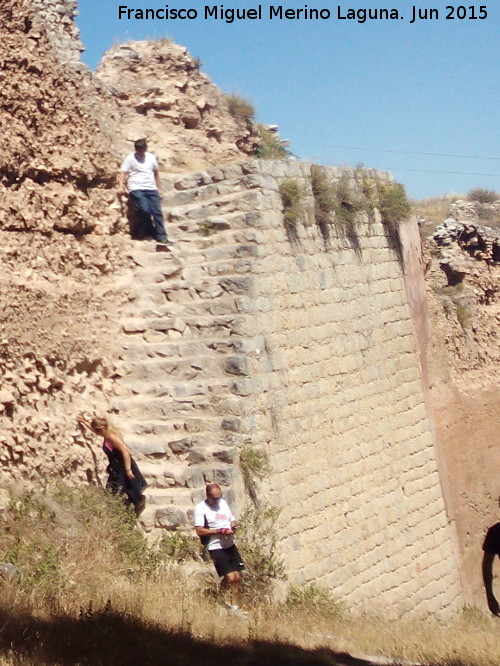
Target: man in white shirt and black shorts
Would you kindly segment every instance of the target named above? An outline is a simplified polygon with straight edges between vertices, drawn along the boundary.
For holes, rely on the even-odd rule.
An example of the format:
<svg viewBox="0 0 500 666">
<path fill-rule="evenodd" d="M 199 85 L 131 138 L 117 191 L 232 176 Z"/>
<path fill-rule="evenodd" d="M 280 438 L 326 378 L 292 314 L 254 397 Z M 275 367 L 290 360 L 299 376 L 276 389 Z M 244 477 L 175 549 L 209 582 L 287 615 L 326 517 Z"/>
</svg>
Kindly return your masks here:
<svg viewBox="0 0 500 666">
<path fill-rule="evenodd" d="M 139 214 L 146 223 L 147 227 L 152 230 L 153 236 L 158 244 L 170 246 L 174 243 L 169 240 L 165 228 L 159 191 L 160 185 L 157 158 L 151 153 L 147 152 L 147 144 L 145 139 L 140 139 L 134 142 L 135 152 L 128 155 L 121 164 L 118 189 L 121 194 L 128 192 L 130 200 Z M 124 185 L 127 179 L 127 187 Z"/>
<path fill-rule="evenodd" d="M 237 548 L 234 543 L 233 536 L 237 523 L 227 503 L 222 497 L 222 492 L 219 484 L 211 483 L 206 486 L 206 499 L 195 506 L 195 526 L 196 532 L 206 547 L 220 577 L 222 577 L 220 588 L 222 596 L 229 588 L 231 601 L 229 609 L 236 614 L 244 614 L 240 609 L 241 589 L 241 577 L 240 573 L 245 567 Z"/>
</svg>

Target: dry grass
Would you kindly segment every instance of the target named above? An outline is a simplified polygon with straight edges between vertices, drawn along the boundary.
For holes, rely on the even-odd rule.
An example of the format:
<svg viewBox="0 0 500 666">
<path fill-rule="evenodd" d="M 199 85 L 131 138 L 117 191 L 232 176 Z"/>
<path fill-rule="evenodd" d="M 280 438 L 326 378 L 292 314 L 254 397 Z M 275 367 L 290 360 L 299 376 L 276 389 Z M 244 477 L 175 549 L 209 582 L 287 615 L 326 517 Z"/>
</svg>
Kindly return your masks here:
<svg viewBox="0 0 500 666">
<path fill-rule="evenodd" d="M 440 224 L 447 218 L 451 204 L 458 199 L 464 199 L 465 195 L 453 194 L 443 196 L 420 200 L 411 201 L 413 212 L 421 215 L 424 219 L 430 223 Z"/>
<path fill-rule="evenodd" d="M 17 562 L 18 569 L 32 572 L 29 588 L 22 574 L 3 586 L 0 608 L 0 664 L 11 666 L 56 664 L 64 666 L 86 665 L 143 664 L 207 665 L 234 664 L 258 666 L 333 665 L 368 666 L 372 663 L 358 655 L 376 655 L 434 666 L 497 666 L 500 649 L 499 620 L 471 608 L 448 623 L 436 619 L 392 621 L 383 617 L 355 616 L 314 587 L 290 596 L 289 603 L 266 602 L 254 594 L 247 619 L 233 618 L 214 601 L 211 565 L 206 565 L 208 581 L 202 564 L 180 564 L 157 557 L 150 557 L 137 530 L 118 505 L 98 492 L 83 494 L 81 498 L 65 491 L 47 502 L 25 495 L 2 516 L 1 547 L 3 554 L 16 543 L 35 541 L 44 545 L 58 544 L 60 556 L 56 569 L 42 568 L 43 557 Z"/>
<path fill-rule="evenodd" d="M 425 220 L 421 228 L 421 234 L 425 237 L 431 236 L 437 226 L 443 223 L 448 216 L 451 204 L 458 199 L 463 199 L 464 195 L 452 194 L 421 200 L 416 200 L 411 202 L 412 212 Z"/>
</svg>

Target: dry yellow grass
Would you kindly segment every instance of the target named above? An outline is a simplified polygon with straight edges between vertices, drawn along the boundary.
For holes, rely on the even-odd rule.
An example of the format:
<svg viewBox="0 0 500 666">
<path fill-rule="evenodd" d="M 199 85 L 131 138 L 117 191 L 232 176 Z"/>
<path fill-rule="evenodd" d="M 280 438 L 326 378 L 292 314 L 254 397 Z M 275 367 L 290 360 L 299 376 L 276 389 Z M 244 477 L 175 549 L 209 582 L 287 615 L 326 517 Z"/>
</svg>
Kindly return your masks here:
<svg viewBox="0 0 500 666">
<path fill-rule="evenodd" d="M 419 214 L 429 223 L 438 224 L 442 223 L 448 215 L 449 210 L 452 203 L 457 200 L 467 198 L 463 195 L 455 194 L 450 194 L 439 197 L 435 197 L 422 200 L 415 200 L 411 202 L 413 211 L 414 213 Z"/>
<path fill-rule="evenodd" d="M 296 596 L 294 605 L 253 598 L 246 619 L 234 617 L 216 602 L 203 574 L 204 568 L 210 578 L 212 566 L 150 559 L 141 532 L 124 516 L 121 505 L 99 493 L 64 490 L 52 497 L 23 495 L 1 517 L 0 561 L 14 556 L 21 575 L 3 586 L 0 608 L 0 664 L 7 666 L 57 664 L 62 666 L 132 664 L 212 665 L 273 666 L 306 665 L 371 666 L 365 655 L 390 658 L 393 663 L 417 663 L 429 666 L 498 666 L 500 651 L 500 620 L 473 608 L 445 621 L 436 617 L 396 621 L 380 616 L 355 615 L 321 595 L 307 594 Z"/>
<path fill-rule="evenodd" d="M 103 587 L 90 598 L 77 589 L 60 597 L 57 604 L 26 603 L 13 588 L 4 590 L 1 614 L 0 647 L 0 664 L 116 664 L 120 663 L 173 664 L 224 664 L 344 664 L 369 666 L 367 655 L 394 659 L 394 664 L 406 662 L 437 666 L 498 666 L 500 651 L 499 621 L 477 611 L 468 611 L 446 623 L 438 619 L 389 621 L 382 617 L 351 617 L 348 613 L 339 617 L 325 618 L 302 608 L 287 610 L 281 605 L 259 604 L 249 610 L 248 620 L 232 616 L 197 590 L 192 579 L 176 565 L 155 580 L 134 583 L 123 578 Z M 361 661 L 348 661 L 346 653 Z"/>
</svg>

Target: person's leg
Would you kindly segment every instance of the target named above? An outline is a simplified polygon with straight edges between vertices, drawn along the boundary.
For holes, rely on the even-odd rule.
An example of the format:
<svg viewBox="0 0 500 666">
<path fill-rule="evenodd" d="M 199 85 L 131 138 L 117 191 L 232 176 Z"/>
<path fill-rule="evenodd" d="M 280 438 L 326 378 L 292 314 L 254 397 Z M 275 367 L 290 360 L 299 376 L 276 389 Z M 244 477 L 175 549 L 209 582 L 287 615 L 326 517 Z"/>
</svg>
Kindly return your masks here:
<svg viewBox="0 0 500 666">
<path fill-rule="evenodd" d="M 239 571 L 233 571 L 228 574 L 223 578 L 226 579 L 226 586 L 228 586 L 230 590 L 231 605 L 239 608 L 241 600 L 241 576 Z"/>
<path fill-rule="evenodd" d="M 140 226 L 146 235 L 155 235 L 152 223 L 150 207 L 149 201 L 144 191 L 139 190 L 135 190 L 129 193 L 129 197 L 135 209 Z"/>
<path fill-rule="evenodd" d="M 160 197 L 157 191 L 147 191 L 146 197 L 148 201 L 150 214 L 153 220 L 154 234 L 155 241 L 164 241 L 169 240 L 165 229 Z"/>
</svg>

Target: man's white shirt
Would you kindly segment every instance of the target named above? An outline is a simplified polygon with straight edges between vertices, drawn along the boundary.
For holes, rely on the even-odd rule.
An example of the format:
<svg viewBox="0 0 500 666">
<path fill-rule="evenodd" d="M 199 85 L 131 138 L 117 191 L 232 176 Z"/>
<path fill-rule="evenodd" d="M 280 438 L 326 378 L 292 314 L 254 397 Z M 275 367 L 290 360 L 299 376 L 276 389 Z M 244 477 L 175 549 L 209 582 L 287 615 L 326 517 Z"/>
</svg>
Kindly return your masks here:
<svg viewBox="0 0 500 666">
<path fill-rule="evenodd" d="M 144 161 L 138 160 L 135 153 L 130 153 L 123 161 L 120 170 L 128 174 L 128 179 L 127 184 L 129 192 L 136 190 L 157 190 L 156 180 L 153 173 L 158 170 L 158 163 L 156 158 L 152 153 L 146 152 L 144 156 Z"/>
<path fill-rule="evenodd" d="M 236 520 L 231 511 L 226 501 L 222 497 L 214 508 L 205 501 L 201 502 L 195 506 L 194 518 L 196 527 L 205 527 L 207 526 L 211 529 L 231 528 L 231 523 Z M 207 546 L 208 550 L 213 550 L 231 547 L 234 543 L 232 535 L 211 534 L 209 542 Z M 205 523 L 205 516 L 208 521 Z"/>
</svg>

